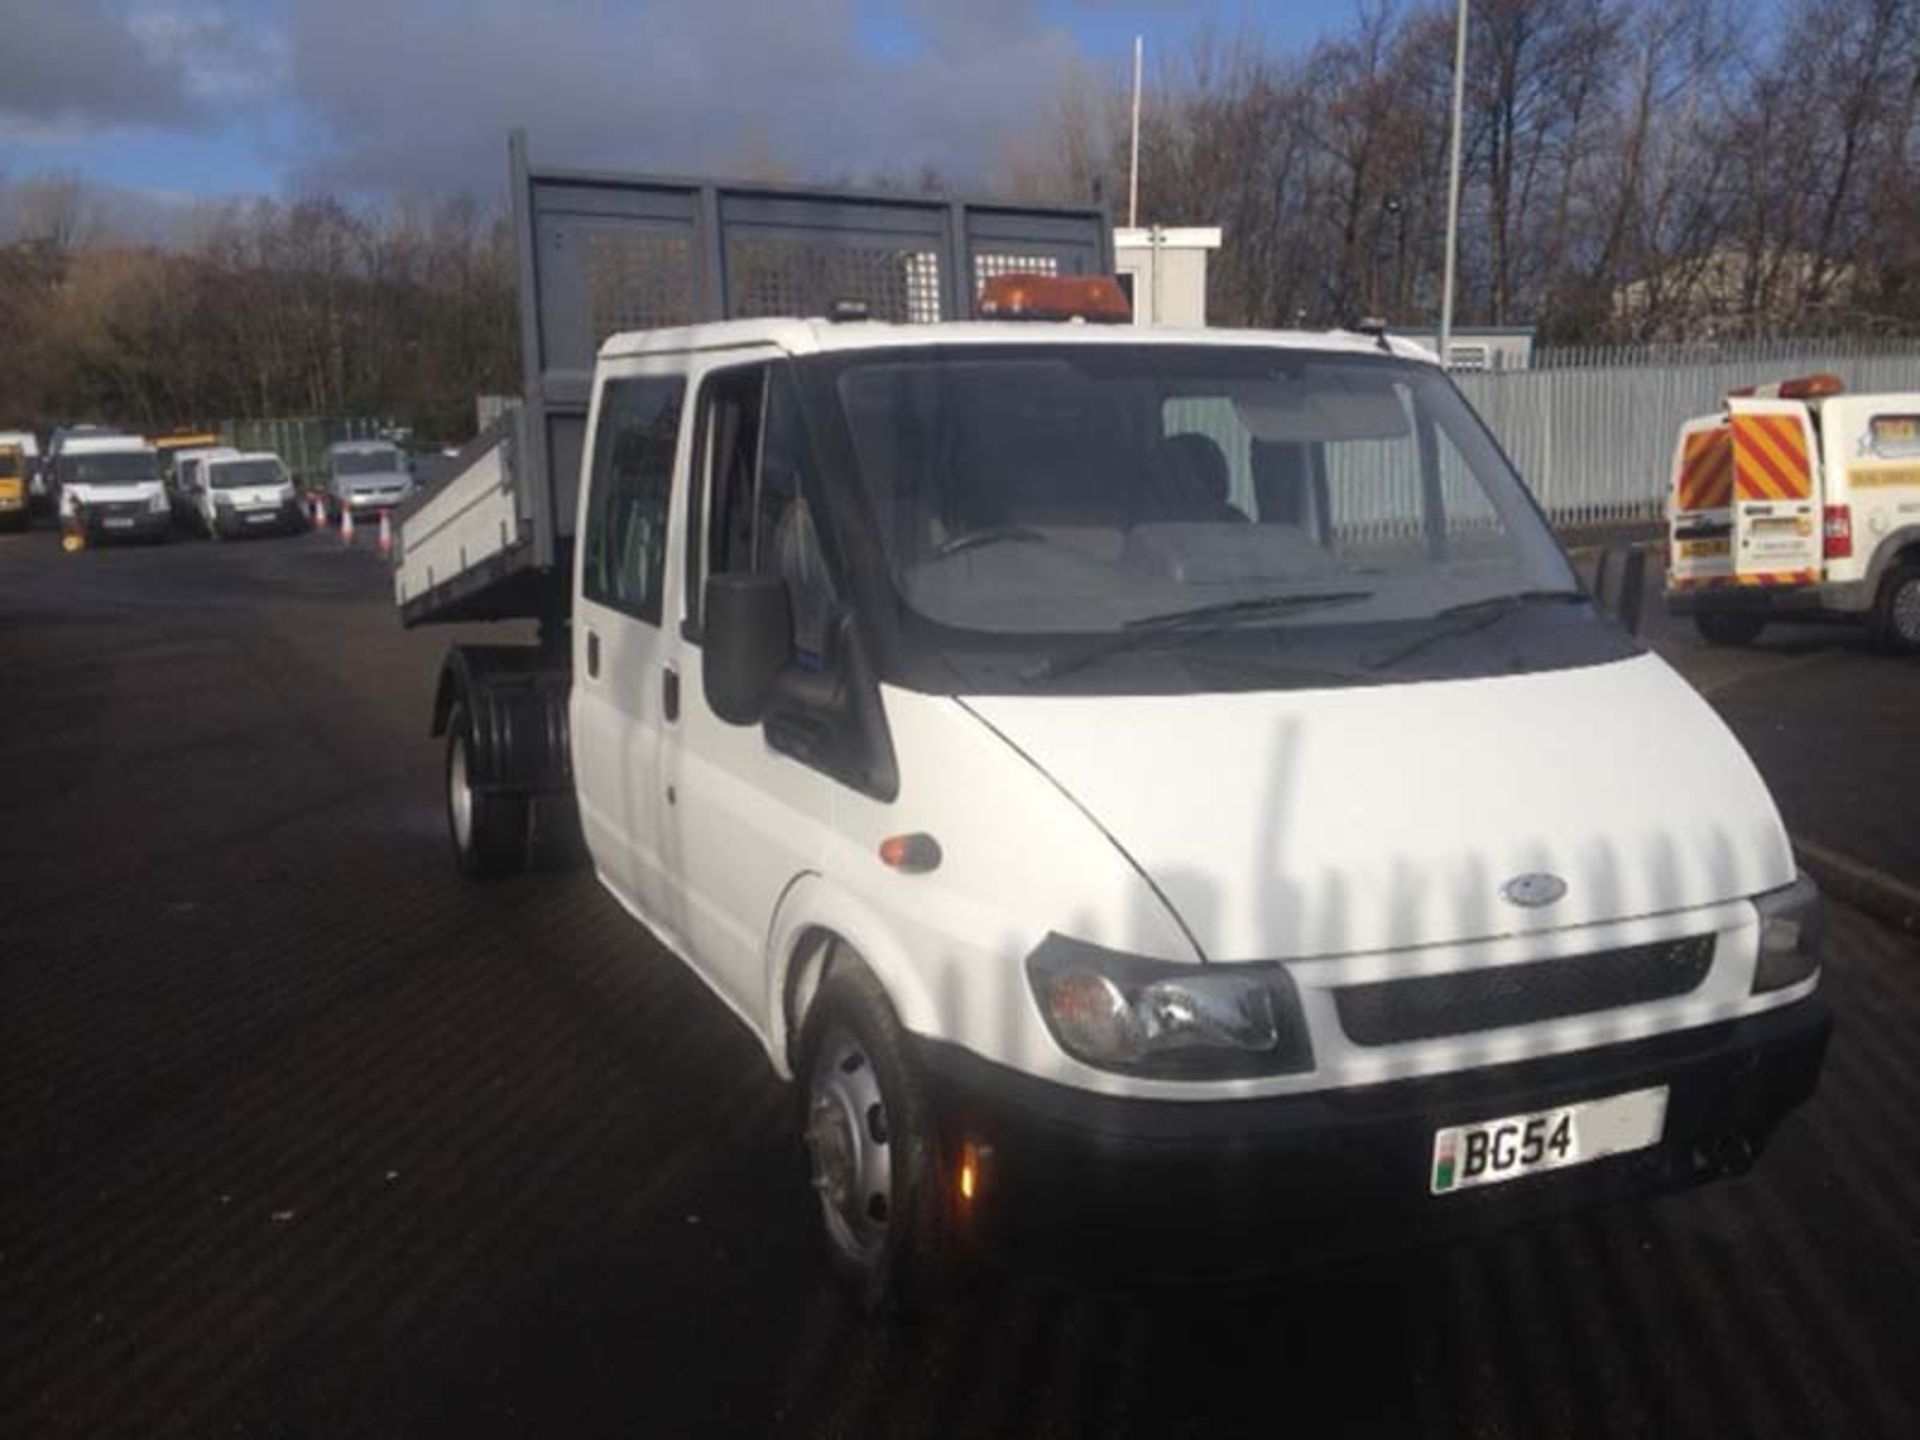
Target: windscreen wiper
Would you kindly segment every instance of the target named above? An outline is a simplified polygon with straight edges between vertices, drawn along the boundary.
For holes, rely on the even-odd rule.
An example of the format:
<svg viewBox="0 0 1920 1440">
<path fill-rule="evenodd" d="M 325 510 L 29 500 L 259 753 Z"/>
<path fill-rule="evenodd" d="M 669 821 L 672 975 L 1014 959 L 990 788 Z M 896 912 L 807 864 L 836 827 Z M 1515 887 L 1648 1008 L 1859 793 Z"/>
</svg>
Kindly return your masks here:
<svg viewBox="0 0 1920 1440">
<path fill-rule="evenodd" d="M 1114 654 L 1137 647 L 1163 635 L 1191 629 L 1224 629 L 1248 619 L 1361 602 L 1373 597 L 1371 589 L 1288 593 L 1246 598 L 1145 616 L 1126 622 L 1120 631 L 1072 650 L 1052 654 L 1019 673 L 1028 682 L 1058 678 Z"/>
<path fill-rule="evenodd" d="M 1484 597 L 1443 607 L 1428 619 L 1435 621 L 1458 620 L 1458 624 L 1444 624 L 1419 636 L 1395 650 L 1369 660 L 1365 668 L 1375 670 L 1391 668 L 1431 645 L 1487 628 L 1508 616 L 1534 605 L 1586 603 L 1589 597 L 1582 591 L 1562 589 L 1531 589 Z"/>
</svg>

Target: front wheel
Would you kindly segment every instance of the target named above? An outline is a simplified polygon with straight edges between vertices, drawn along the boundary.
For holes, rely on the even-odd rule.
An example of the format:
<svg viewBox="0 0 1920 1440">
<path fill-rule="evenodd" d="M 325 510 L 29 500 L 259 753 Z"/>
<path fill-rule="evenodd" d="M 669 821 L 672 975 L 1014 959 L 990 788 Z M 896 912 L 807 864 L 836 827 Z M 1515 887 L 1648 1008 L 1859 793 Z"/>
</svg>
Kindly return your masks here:
<svg viewBox="0 0 1920 1440">
<path fill-rule="evenodd" d="M 1920 564 L 1910 561 L 1897 566 L 1885 577 L 1876 600 L 1871 622 L 1876 640 L 1887 649 L 1903 653 L 1920 652 Z"/>
<path fill-rule="evenodd" d="M 1766 621 L 1764 616 L 1752 612 L 1732 611 L 1697 613 L 1694 618 L 1695 628 L 1707 644 L 1714 646 L 1744 646 L 1753 643 L 1765 629 Z"/>
<path fill-rule="evenodd" d="M 445 776 L 448 825 L 459 871 L 472 878 L 491 878 L 518 872 L 525 867 L 528 849 L 527 796 L 478 789 L 474 780 L 472 731 L 466 706 L 456 702 L 448 718 Z"/>
<path fill-rule="evenodd" d="M 907 1052 L 904 1033 L 880 984 L 856 963 L 836 969 L 824 984 L 807 1021 L 799 1070 L 803 1088 L 801 1120 L 826 1254 L 838 1280 L 863 1312 L 918 1313 L 928 1308 L 958 1280 L 961 1259 L 932 1107 L 924 1085 Z"/>
</svg>

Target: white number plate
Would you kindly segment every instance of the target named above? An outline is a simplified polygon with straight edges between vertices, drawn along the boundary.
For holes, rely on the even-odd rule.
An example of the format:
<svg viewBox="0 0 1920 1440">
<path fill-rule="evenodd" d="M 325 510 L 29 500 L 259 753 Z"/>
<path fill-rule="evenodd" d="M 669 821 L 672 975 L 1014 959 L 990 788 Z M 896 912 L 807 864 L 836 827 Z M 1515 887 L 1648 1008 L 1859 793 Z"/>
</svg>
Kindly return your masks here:
<svg viewBox="0 0 1920 1440">
<path fill-rule="evenodd" d="M 1668 1093 L 1664 1086 L 1554 1109 L 1439 1130 L 1435 1136 L 1430 1177 L 1431 1194 L 1439 1195 L 1589 1162 L 1605 1156 L 1650 1148 L 1662 1138 Z"/>
<path fill-rule="evenodd" d="M 134 523 L 131 518 L 109 517 L 104 520 L 104 528 L 111 529 L 131 529 Z"/>
</svg>

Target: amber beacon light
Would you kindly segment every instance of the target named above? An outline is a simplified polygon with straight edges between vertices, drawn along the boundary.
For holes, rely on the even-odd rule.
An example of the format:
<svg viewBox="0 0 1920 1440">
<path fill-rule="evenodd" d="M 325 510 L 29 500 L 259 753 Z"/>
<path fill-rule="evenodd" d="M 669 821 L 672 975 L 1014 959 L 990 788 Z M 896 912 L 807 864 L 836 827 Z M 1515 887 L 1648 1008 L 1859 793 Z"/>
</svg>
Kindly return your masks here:
<svg viewBox="0 0 1920 1440">
<path fill-rule="evenodd" d="M 1130 306 L 1116 278 L 1109 276 L 1053 276 L 1014 272 L 994 277 L 984 284 L 977 308 L 982 319 L 1017 320 L 1077 320 L 1093 323 L 1125 324 L 1132 319 Z"/>
</svg>

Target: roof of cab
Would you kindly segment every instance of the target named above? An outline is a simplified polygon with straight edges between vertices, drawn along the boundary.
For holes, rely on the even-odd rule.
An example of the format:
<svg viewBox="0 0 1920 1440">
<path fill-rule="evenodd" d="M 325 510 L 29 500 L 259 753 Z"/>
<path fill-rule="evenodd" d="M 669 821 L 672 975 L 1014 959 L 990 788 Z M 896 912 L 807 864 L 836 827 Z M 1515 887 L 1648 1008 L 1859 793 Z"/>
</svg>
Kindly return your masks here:
<svg viewBox="0 0 1920 1440">
<path fill-rule="evenodd" d="M 233 450 L 204 457 L 210 467 L 245 462 L 268 460 L 279 462 L 280 458 L 276 453 L 268 451 L 248 451 Z"/>
<path fill-rule="evenodd" d="M 361 453 L 371 451 L 395 451 L 399 449 L 397 442 L 375 438 L 342 441 L 331 444 L 328 448 L 328 453 Z"/>
<path fill-rule="evenodd" d="M 62 454 L 145 452 L 153 452 L 154 448 L 144 437 L 122 434 L 83 434 L 69 436 L 62 445 Z"/>
<path fill-rule="evenodd" d="M 1260 347 L 1342 354 L 1381 354 L 1381 343 L 1375 336 L 1346 331 L 1300 331 L 1206 328 L 1193 329 L 1046 321 L 960 321 L 931 324 L 897 324 L 874 321 L 837 322 L 824 319 L 763 318 L 721 321 L 667 329 L 619 332 L 609 337 L 598 351 L 601 360 L 772 346 L 794 355 L 915 346 L 989 344 L 1116 344 Z M 1388 335 L 1389 352 L 1396 357 L 1438 365 L 1436 355 L 1411 341 Z"/>
</svg>

